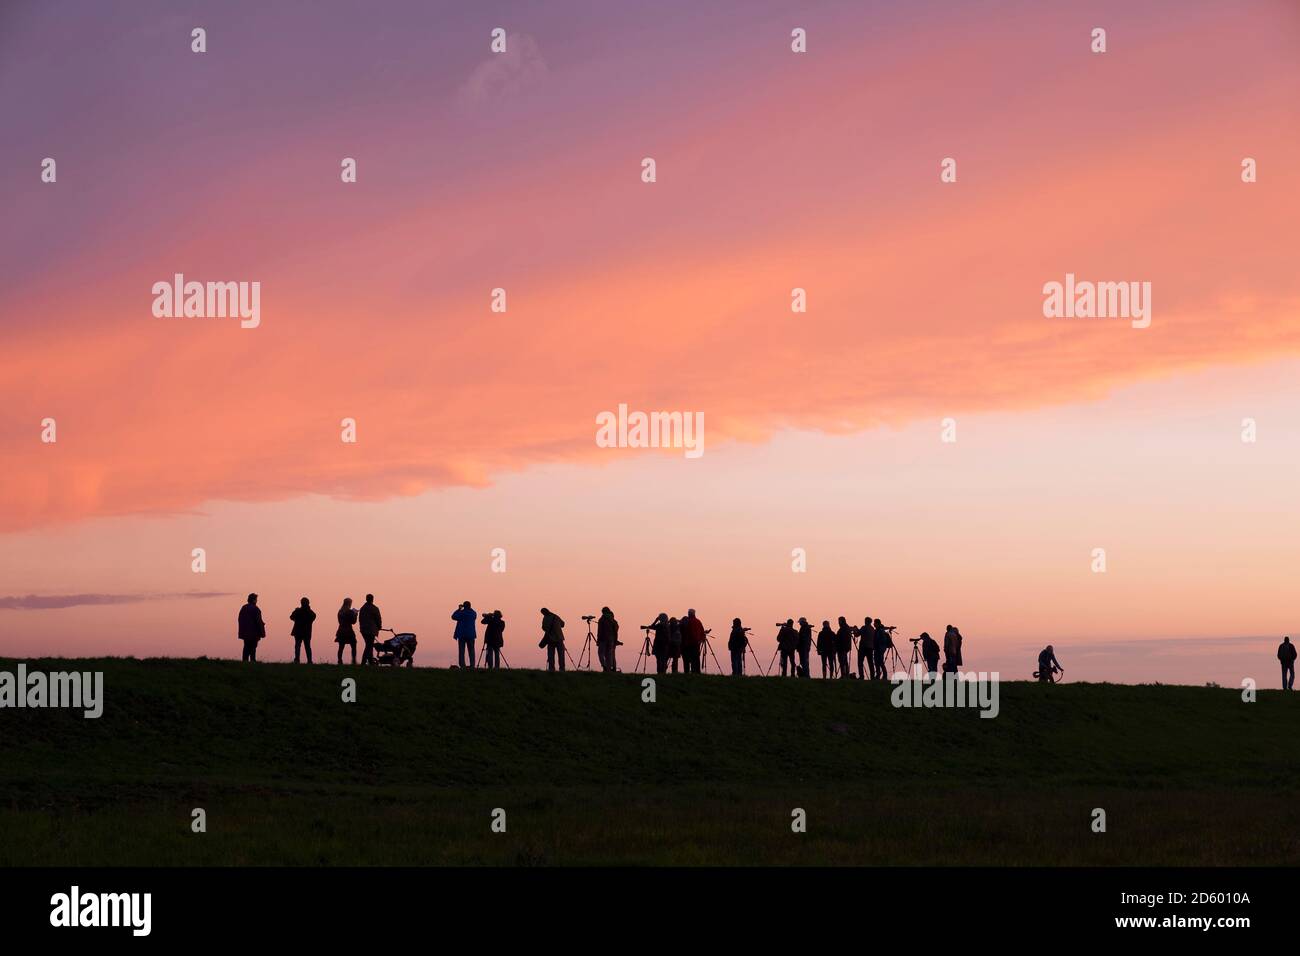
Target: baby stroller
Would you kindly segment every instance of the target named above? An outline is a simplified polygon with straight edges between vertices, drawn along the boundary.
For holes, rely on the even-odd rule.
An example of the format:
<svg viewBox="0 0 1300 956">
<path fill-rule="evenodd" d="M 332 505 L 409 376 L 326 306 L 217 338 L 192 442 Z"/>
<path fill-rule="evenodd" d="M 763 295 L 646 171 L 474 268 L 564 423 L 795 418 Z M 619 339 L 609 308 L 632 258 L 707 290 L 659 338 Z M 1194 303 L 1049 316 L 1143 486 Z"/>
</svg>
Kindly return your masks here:
<svg viewBox="0 0 1300 956">
<path fill-rule="evenodd" d="M 394 633 L 392 629 L 386 629 L 394 635 L 389 639 L 376 643 L 374 656 L 372 662 L 377 665 L 399 667 L 403 665 L 413 667 L 413 659 L 417 646 L 417 639 L 415 633 Z"/>
</svg>

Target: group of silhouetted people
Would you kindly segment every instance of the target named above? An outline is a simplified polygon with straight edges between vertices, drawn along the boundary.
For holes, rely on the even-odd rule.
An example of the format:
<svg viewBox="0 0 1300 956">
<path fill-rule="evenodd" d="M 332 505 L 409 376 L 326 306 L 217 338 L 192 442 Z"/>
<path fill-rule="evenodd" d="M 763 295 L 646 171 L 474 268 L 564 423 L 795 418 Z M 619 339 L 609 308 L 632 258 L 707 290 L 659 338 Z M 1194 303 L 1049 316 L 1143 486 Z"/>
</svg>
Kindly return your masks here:
<svg viewBox="0 0 1300 956">
<path fill-rule="evenodd" d="M 344 648 L 351 648 L 351 664 L 357 664 L 357 634 L 354 627 L 359 627 L 364 646 L 361 663 L 366 664 L 373 660 L 375 642 L 382 628 L 382 616 L 372 594 L 367 594 L 365 603 L 358 609 L 353 608 L 352 597 L 345 598 L 337 614 L 338 625 L 335 640 L 338 646 L 337 662 L 342 665 Z M 238 637 L 243 643 L 242 661 L 256 662 L 257 644 L 267 635 L 256 593 L 250 593 L 238 616 Z M 317 616 L 307 597 L 302 597 L 299 606 L 288 615 L 292 623 L 291 635 L 294 639 L 294 663 L 300 663 L 304 651 L 307 663 L 313 663 L 312 645 L 313 627 Z"/>
<path fill-rule="evenodd" d="M 842 615 L 834 628 L 827 619 L 816 632 L 805 616 L 778 624 L 777 647 L 769 667 L 779 658 L 780 676 L 811 677 L 811 654 L 817 652 L 822 680 L 855 677 L 849 660 L 855 655 L 857 679 L 887 680 L 892 665 L 894 672 L 908 672 L 892 638 L 896 628 L 867 616 L 861 626 L 853 626 Z M 661 612 L 651 624 L 641 626 L 645 636 L 640 660 L 654 658 L 656 673 L 699 673 L 713 652 L 706 629 L 693 608 L 680 619 Z M 500 610 L 480 614 L 465 600 L 452 612 L 459 667 L 472 670 L 481 663 L 475 659 L 478 623 L 484 626 L 482 667 L 500 669 L 503 659 L 505 621 Z M 337 664 L 343 664 L 344 647 L 350 648 L 351 664 L 357 664 L 357 628 L 363 641 L 362 665 L 373 662 L 375 643 L 382 628 L 382 614 L 369 593 L 362 607 L 354 609 L 351 597 L 345 598 L 337 614 Z M 917 646 L 913 658 L 926 674 L 955 673 L 962 665 L 962 635 L 957 627 L 948 625 L 941 645 L 926 632 L 910 641 Z M 586 616 L 589 640 L 593 638 L 601 670 L 618 671 L 619 623 L 609 607 L 603 607 L 599 616 Z M 256 593 L 251 593 L 238 615 L 238 638 L 243 642 L 243 661 L 255 662 L 258 643 L 267 635 Z M 540 648 L 547 649 L 547 670 L 565 671 L 567 654 L 563 618 L 542 607 Z M 313 663 L 311 640 L 316 614 L 306 596 L 290 614 L 295 662 Z M 731 675 L 743 676 L 746 669 L 746 652 L 754 654 L 748 636 L 751 630 L 735 617 L 727 644 Z M 1297 652 L 1288 635 L 1277 649 L 1284 690 L 1293 690 Z M 1034 677 L 1041 682 L 1056 682 L 1064 672 L 1050 644 L 1039 655 Z"/>
</svg>

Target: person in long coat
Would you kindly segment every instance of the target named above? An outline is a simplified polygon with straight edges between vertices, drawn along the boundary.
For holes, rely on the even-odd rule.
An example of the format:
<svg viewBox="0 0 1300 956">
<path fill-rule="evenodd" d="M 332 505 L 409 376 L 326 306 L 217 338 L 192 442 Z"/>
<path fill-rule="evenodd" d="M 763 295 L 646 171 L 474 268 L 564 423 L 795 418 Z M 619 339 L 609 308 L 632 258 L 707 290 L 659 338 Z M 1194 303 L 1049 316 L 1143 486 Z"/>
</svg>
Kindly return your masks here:
<svg viewBox="0 0 1300 956">
<path fill-rule="evenodd" d="M 239 638 L 243 643 L 242 661 L 247 662 L 256 662 L 256 651 L 258 642 L 266 636 L 265 627 L 260 610 L 257 606 L 258 594 L 250 593 L 247 599 L 247 603 L 240 609 L 237 621 Z"/>
<path fill-rule="evenodd" d="M 354 666 L 357 662 L 356 652 L 357 644 L 354 627 L 358 619 L 358 611 L 352 607 L 352 598 L 346 597 L 337 614 L 338 626 L 335 639 L 338 646 L 338 656 L 337 663 L 341 665 L 343 660 L 343 647 L 348 646 L 351 650 L 351 662 Z"/>
<path fill-rule="evenodd" d="M 946 673 L 957 673 L 959 667 L 963 665 L 962 656 L 962 636 L 956 627 L 948 625 L 945 635 L 943 649 L 945 658 L 942 670 Z"/>
</svg>

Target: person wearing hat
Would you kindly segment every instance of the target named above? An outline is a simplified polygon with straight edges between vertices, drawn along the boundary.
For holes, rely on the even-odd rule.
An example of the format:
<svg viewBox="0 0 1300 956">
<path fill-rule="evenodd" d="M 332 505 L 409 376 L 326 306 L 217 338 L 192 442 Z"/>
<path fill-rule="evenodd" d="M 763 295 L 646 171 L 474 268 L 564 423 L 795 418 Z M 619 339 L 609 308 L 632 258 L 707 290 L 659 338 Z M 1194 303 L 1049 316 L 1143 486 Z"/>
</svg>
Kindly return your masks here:
<svg viewBox="0 0 1300 956">
<path fill-rule="evenodd" d="M 477 612 L 472 608 L 470 601 L 463 601 L 451 615 L 451 619 L 456 621 L 454 637 L 458 644 L 458 661 L 459 667 L 472 669 L 476 666 L 475 655 L 475 644 L 477 636 L 476 625 L 478 618 Z"/>
<path fill-rule="evenodd" d="M 257 606 L 258 594 L 250 593 L 247 598 L 247 603 L 240 609 L 237 620 L 238 628 L 238 637 L 243 643 L 243 650 L 242 661 L 247 662 L 256 662 L 256 651 L 258 642 L 266 636 L 265 627 L 260 610 Z"/>
<path fill-rule="evenodd" d="M 567 652 L 565 647 L 563 630 L 565 623 L 561 617 L 547 608 L 542 608 L 540 612 L 542 616 L 543 637 L 538 647 L 547 647 L 547 671 L 555 671 L 558 664 L 558 670 L 562 672 L 566 670 L 565 657 Z"/>
<path fill-rule="evenodd" d="M 1297 655 L 1295 645 L 1290 642 L 1289 636 L 1285 636 L 1283 643 L 1278 647 L 1277 658 L 1281 662 L 1283 687 L 1284 690 L 1293 690 L 1295 674 L 1295 662 Z"/>
</svg>

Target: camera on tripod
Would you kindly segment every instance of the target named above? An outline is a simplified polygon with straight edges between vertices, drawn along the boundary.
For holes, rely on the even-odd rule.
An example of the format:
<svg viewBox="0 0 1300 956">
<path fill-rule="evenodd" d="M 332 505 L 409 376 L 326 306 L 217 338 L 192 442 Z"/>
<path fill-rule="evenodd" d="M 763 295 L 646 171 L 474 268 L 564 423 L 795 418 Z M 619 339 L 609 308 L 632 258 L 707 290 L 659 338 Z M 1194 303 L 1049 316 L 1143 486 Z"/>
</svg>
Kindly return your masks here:
<svg viewBox="0 0 1300 956">
<path fill-rule="evenodd" d="M 586 615 L 582 616 L 582 620 L 590 622 L 596 619 L 596 615 Z"/>
<path fill-rule="evenodd" d="M 916 644 L 920 642 L 921 638 L 917 637 L 919 638 L 916 638 L 908 639 L 910 643 Z"/>
</svg>

